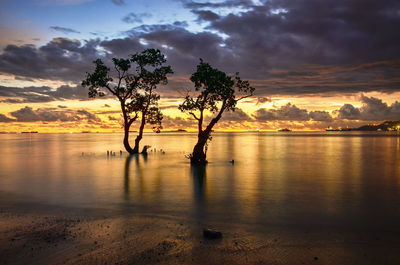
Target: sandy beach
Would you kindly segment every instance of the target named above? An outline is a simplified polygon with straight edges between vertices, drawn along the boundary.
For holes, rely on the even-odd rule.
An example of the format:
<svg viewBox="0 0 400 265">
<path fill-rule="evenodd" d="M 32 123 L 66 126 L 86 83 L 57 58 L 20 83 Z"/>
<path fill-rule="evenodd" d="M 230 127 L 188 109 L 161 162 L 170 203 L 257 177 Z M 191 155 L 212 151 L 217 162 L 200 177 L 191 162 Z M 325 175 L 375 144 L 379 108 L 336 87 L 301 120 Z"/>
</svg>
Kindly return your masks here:
<svg viewBox="0 0 400 265">
<path fill-rule="evenodd" d="M 359 231 L 345 232 L 326 227 L 318 232 L 306 228 L 296 229 L 273 227 L 262 233 L 255 231 L 250 227 L 246 229 L 216 223 L 212 226 L 223 233 L 223 238 L 215 240 L 205 239 L 202 234 L 202 230 L 206 225 L 194 220 L 165 215 L 153 215 L 136 213 L 122 215 L 115 211 L 104 209 L 93 209 L 89 210 L 54 207 L 50 205 L 20 203 L 3 197 L 0 216 L 0 264 L 399 264 L 398 248 L 400 241 L 396 234 L 381 232 L 376 233 Z"/>
</svg>

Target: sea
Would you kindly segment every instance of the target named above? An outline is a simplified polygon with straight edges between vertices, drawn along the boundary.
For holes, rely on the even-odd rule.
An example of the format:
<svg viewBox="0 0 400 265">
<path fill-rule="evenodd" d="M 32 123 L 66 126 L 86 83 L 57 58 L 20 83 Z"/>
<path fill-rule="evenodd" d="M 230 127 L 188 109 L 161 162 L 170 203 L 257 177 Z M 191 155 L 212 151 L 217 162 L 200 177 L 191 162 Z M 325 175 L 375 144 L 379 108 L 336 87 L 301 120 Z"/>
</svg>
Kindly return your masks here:
<svg viewBox="0 0 400 265">
<path fill-rule="evenodd" d="M 214 132 L 208 145 L 207 156 L 209 163 L 203 167 L 192 167 L 187 158 L 196 142 L 197 133 L 183 132 L 145 133 L 141 146 L 149 145 L 148 155 L 129 156 L 123 149 L 122 141 L 123 135 L 118 133 L 42 134 L 0 134 L 0 200 L 46 206 L 53 208 L 62 207 L 86 210 L 101 209 L 121 215 L 147 214 L 191 219 L 201 222 L 246 227 L 261 231 L 273 228 L 280 229 L 314 230 L 335 229 L 342 231 L 386 231 L 393 234 L 400 232 L 400 134 L 385 132 Z M 132 143 L 136 134 L 132 133 Z"/>
</svg>

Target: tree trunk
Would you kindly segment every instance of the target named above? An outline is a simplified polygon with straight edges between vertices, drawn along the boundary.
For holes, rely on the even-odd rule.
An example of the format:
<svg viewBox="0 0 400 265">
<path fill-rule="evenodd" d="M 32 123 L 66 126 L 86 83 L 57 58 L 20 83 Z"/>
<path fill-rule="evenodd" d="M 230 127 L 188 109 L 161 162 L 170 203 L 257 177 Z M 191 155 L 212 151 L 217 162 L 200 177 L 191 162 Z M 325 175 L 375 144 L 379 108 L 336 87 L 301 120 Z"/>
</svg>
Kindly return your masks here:
<svg viewBox="0 0 400 265">
<path fill-rule="evenodd" d="M 146 121 L 145 119 L 145 115 L 143 112 L 142 116 L 141 123 L 139 130 L 139 133 L 135 140 L 135 145 L 133 149 L 133 151 L 135 154 L 139 153 L 139 145 L 141 140 L 143 136 L 143 132 Z"/>
<path fill-rule="evenodd" d="M 198 141 L 194 147 L 193 152 L 191 155 L 190 160 L 191 160 L 191 164 L 198 165 L 203 165 L 207 163 L 206 157 L 205 146 L 209 137 L 209 133 L 203 132 L 204 133 L 199 133 L 198 137 Z"/>
<path fill-rule="evenodd" d="M 126 150 L 129 154 L 135 154 L 134 150 L 131 147 L 129 143 L 129 130 L 133 120 L 130 120 L 127 114 L 125 103 L 125 102 L 123 99 L 119 98 L 121 105 L 121 109 L 123 114 L 124 122 L 124 136 L 123 143 Z"/>
<path fill-rule="evenodd" d="M 136 154 L 140 153 L 139 152 L 139 145 L 140 141 L 142 138 L 142 137 L 138 135 L 135 140 L 135 145 L 133 149 L 133 152 Z"/>
<path fill-rule="evenodd" d="M 199 126 L 198 141 L 193 150 L 193 152 L 190 157 L 191 163 L 191 164 L 196 165 L 203 165 L 207 163 L 206 157 L 206 153 L 204 149 L 214 126 L 220 119 L 225 109 L 225 107 L 226 101 L 224 101 L 220 110 L 217 116 L 210 121 L 210 122 L 204 131 L 202 131 L 202 123 L 203 121 L 202 116 L 199 122 Z"/>
<path fill-rule="evenodd" d="M 134 149 L 132 149 L 129 143 L 129 131 L 130 125 L 126 122 L 125 121 L 124 130 L 124 138 L 123 143 L 125 148 L 128 153 L 132 154 L 136 154 L 137 152 L 135 153 Z"/>
</svg>

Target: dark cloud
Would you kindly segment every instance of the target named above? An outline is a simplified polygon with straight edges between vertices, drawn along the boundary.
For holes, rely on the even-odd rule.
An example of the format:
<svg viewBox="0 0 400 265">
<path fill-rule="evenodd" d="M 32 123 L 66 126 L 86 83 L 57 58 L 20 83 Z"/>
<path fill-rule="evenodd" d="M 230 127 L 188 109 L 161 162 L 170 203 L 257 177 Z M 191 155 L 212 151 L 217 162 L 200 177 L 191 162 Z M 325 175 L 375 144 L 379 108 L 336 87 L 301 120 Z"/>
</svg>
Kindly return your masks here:
<svg viewBox="0 0 400 265">
<path fill-rule="evenodd" d="M 224 42 L 224 50 L 230 50 L 235 60 L 235 64 L 225 63 L 225 69 L 232 71 L 239 71 L 247 76 L 257 79 L 273 80 L 264 87 L 260 87 L 261 93 L 290 94 L 342 92 L 349 91 L 349 93 L 372 90 L 393 91 L 399 87 L 399 72 L 398 61 L 391 64 L 377 65 L 371 68 L 357 69 L 351 69 L 327 73 L 321 69 L 311 72 L 303 70 L 305 66 L 313 65 L 330 67 L 343 66 L 356 66 L 378 61 L 385 61 L 389 62 L 400 57 L 400 35 L 396 33 L 400 23 L 400 16 L 396 13 L 400 8 L 400 2 L 393 0 L 383 2 L 370 0 L 364 1 L 353 0 L 342 3 L 331 0 L 321 2 L 317 0 L 305 1 L 273 0 L 258 6 L 251 1 L 227 1 L 215 3 L 199 3 L 191 1 L 183 1 L 186 7 L 190 9 L 195 13 L 212 12 L 232 7 L 241 7 L 243 11 L 212 19 L 203 16 L 203 20 L 211 23 L 209 29 L 226 34 L 227 38 Z M 279 76 L 273 73 L 272 69 L 279 69 L 286 70 Z M 391 76 L 387 82 L 382 82 L 381 74 Z M 284 80 L 289 79 L 297 82 L 288 83 Z M 312 77 L 311 81 L 300 77 L 303 77 Z M 232 70 L 230 66 L 237 68 Z"/>
<path fill-rule="evenodd" d="M 122 21 L 126 23 L 141 23 L 143 22 L 143 18 L 148 18 L 153 16 L 149 13 L 135 13 L 131 12 L 122 18 Z"/>
<path fill-rule="evenodd" d="M 89 121 L 100 121 L 100 117 L 99 119 L 95 114 L 93 114 L 86 110 L 79 110 L 76 112 L 78 115 L 82 115 L 85 116 L 88 120 Z"/>
<path fill-rule="evenodd" d="M 70 28 L 55 26 L 51 26 L 50 29 L 66 34 L 75 33 L 79 34 L 80 32 L 76 30 Z"/>
<path fill-rule="evenodd" d="M 12 122 L 16 120 L 14 119 L 12 119 L 8 117 L 3 114 L 0 114 L 0 122 L 6 123 L 7 122 Z"/>
<path fill-rule="evenodd" d="M 339 119 L 358 120 L 371 121 L 394 120 L 400 120 L 400 102 L 396 101 L 393 104 L 389 105 L 385 103 L 380 99 L 373 97 L 367 97 L 363 95 L 361 97 L 361 101 L 363 104 L 361 108 L 357 108 L 350 104 L 345 104 L 337 111 Z"/>
<path fill-rule="evenodd" d="M 175 24 L 161 25 L 144 25 L 129 32 L 131 38 L 125 39 L 124 43 L 130 43 L 134 40 L 142 39 L 146 41 L 149 47 L 155 47 L 160 49 L 167 55 L 169 64 L 171 64 L 175 72 L 180 75 L 190 74 L 198 63 L 200 58 L 216 66 L 221 64 L 219 62 L 225 61 L 229 63 L 231 59 L 228 53 L 222 49 L 223 39 L 219 36 L 210 32 L 203 32 L 193 33 L 184 28 L 179 24 L 173 23 Z M 126 47 L 126 44 L 120 43 L 120 46 Z"/>
<path fill-rule="evenodd" d="M 198 9 L 202 9 L 209 8 L 207 9 L 226 8 L 232 7 L 239 8 L 249 8 L 255 5 L 253 3 L 251 0 L 230 0 L 215 2 L 202 2 L 187 0 L 181 0 L 185 7 L 191 9 L 197 10 Z"/>
<path fill-rule="evenodd" d="M 39 108 L 35 110 L 30 107 L 26 106 L 26 107 L 20 109 L 9 114 L 17 119 L 14 121 L 23 122 L 39 122 L 37 121 L 46 122 L 52 122 L 57 121 L 66 122 L 75 121 L 79 121 L 84 119 L 90 122 L 100 122 L 100 119 L 96 115 L 84 110 L 72 111 L 74 110 L 59 110 L 55 108 Z"/>
<path fill-rule="evenodd" d="M 271 99 L 267 97 L 257 97 L 257 100 L 256 105 L 261 105 L 267 102 L 271 102 Z"/>
<path fill-rule="evenodd" d="M 338 118 L 341 119 L 355 120 L 359 120 L 361 116 L 360 110 L 352 105 L 350 104 L 344 104 L 338 111 Z"/>
<path fill-rule="evenodd" d="M 54 80 L 60 80 L 78 82 L 83 79 L 85 73 L 93 68 L 92 63 L 96 58 L 102 57 L 97 50 L 100 40 L 91 40 L 83 43 L 77 40 L 65 38 L 55 38 L 45 45 L 37 48 L 33 45 L 24 45 L 20 46 L 12 45 L 7 46 L 0 55 L 0 72 L 3 73 L 13 74 L 17 76 L 32 78 L 38 78 Z"/>
<path fill-rule="evenodd" d="M 277 65 L 285 66 L 310 63 L 315 64 L 361 63 L 376 60 L 381 60 L 399 57 L 400 53 L 399 49 L 400 39 L 396 29 L 400 24 L 400 18 L 394 10 L 399 10 L 400 4 L 397 0 L 380 1 L 368 0 L 364 1 L 354 0 L 342 3 L 332 0 L 322 2 L 317 0 L 306 1 L 272 0 L 261 6 L 255 6 L 247 1 L 240 1 L 243 5 L 249 7 L 249 11 L 236 14 L 230 14 L 211 23 L 211 28 L 227 34 L 229 38 L 226 43 L 229 48 L 234 49 L 241 59 L 254 60 L 258 55 L 264 54 L 266 66 Z M 227 1 L 225 6 L 230 6 L 233 1 Z"/>
<path fill-rule="evenodd" d="M 112 116 L 108 116 L 108 119 L 111 121 L 117 121 L 118 119 Z"/>
<path fill-rule="evenodd" d="M 112 3 L 116 5 L 121 6 L 126 5 L 126 4 L 125 0 L 111 0 Z"/>
<path fill-rule="evenodd" d="M 310 119 L 309 115 L 306 109 L 301 109 L 296 106 L 291 104 L 292 103 L 288 103 L 288 104 L 275 109 L 268 109 L 262 108 L 257 110 L 253 116 L 258 121 L 267 121 L 278 120 L 299 121 L 306 121 Z"/>
<path fill-rule="evenodd" d="M 46 86 L 38 87 L 26 87 L 22 88 L 18 87 L 8 87 L 0 86 L 0 102 L 9 103 L 27 103 L 48 102 L 58 100 L 74 99 L 79 100 L 83 100 L 88 99 L 88 90 L 80 86 L 74 87 L 65 85 L 59 87 L 55 89 Z"/>
<path fill-rule="evenodd" d="M 253 115 L 256 120 L 261 122 L 270 121 L 310 121 L 308 120 L 323 122 L 328 122 L 333 121 L 333 119 L 329 112 L 323 111 L 309 111 L 305 109 L 301 109 L 294 105 L 289 103 L 278 108 L 272 109 L 268 109 L 262 108 L 257 110 Z"/>
<path fill-rule="evenodd" d="M 251 84 L 257 88 L 256 94 L 261 95 L 296 95 L 301 94 L 329 96 L 340 94 L 348 94 L 353 93 L 378 91 L 386 93 L 390 93 L 397 92 L 400 85 L 400 60 L 392 60 L 390 61 L 383 61 L 353 66 L 351 67 L 345 66 L 341 67 L 337 66 L 323 66 L 309 65 L 304 67 L 308 71 L 304 71 L 301 75 L 297 72 L 286 70 L 270 70 L 267 78 L 259 80 L 251 79 Z"/>
<path fill-rule="evenodd" d="M 26 106 L 26 107 L 20 109 L 16 111 L 10 113 L 12 116 L 16 118 L 18 122 L 28 122 L 45 121 L 47 122 L 60 120 L 65 121 L 69 120 L 69 117 L 65 115 L 58 113 L 56 113 L 53 109 L 51 110 L 43 110 L 39 109 L 35 111 L 30 107 Z"/>
<path fill-rule="evenodd" d="M 101 42 L 101 46 L 111 53 L 112 53 L 113 56 L 118 57 L 127 57 L 131 54 L 142 51 L 144 47 L 139 41 L 140 39 L 136 37 L 129 37 L 121 39 L 106 40 Z"/>
<path fill-rule="evenodd" d="M 314 121 L 321 121 L 328 122 L 333 121 L 333 119 L 329 112 L 323 111 L 310 111 L 309 113 L 309 117 Z"/>
<path fill-rule="evenodd" d="M 187 22 L 185 21 L 176 21 L 171 25 L 178 27 L 182 27 L 184 28 L 189 26 Z"/>
<path fill-rule="evenodd" d="M 220 17 L 220 16 L 213 12 L 208 10 L 192 10 L 192 12 L 198 16 L 200 22 L 203 21 L 214 21 L 219 19 Z"/>
<path fill-rule="evenodd" d="M 103 40 L 96 39 L 85 42 L 64 38 L 57 38 L 42 46 L 38 47 L 31 45 L 8 45 L 0 55 L 0 72 L 27 78 L 39 78 L 79 82 L 84 77 L 84 73 L 93 69 L 92 61 L 99 57 L 109 63 L 112 56 L 121 57 L 152 47 L 161 49 L 166 55 L 176 74 L 181 76 L 190 74 L 195 68 L 199 57 L 226 72 L 233 73 L 238 71 L 256 87 L 258 96 L 269 97 L 273 95 L 294 94 L 320 94 L 329 95 L 376 91 L 390 93 L 397 91 L 400 86 L 400 36 L 397 31 L 400 26 L 400 2 L 396 0 L 379 1 L 371 0 L 350 0 L 342 2 L 331 0 L 322 1 L 314 0 L 307 1 L 271 0 L 258 5 L 249 0 L 233 0 L 214 2 L 201 2 L 182 0 L 184 7 L 197 15 L 198 19 L 208 23 L 205 31 L 191 32 L 185 21 L 177 21 L 170 24 L 142 25 L 125 32 L 126 38 Z M 131 20 L 141 19 L 140 14 L 133 15 Z M 121 5 L 124 1 L 113 1 Z"/>
<path fill-rule="evenodd" d="M 4 100 L 0 100 L 0 103 L 7 103 L 11 104 L 18 103 L 24 103 L 24 101 L 20 99 L 2 99 Z"/>
<path fill-rule="evenodd" d="M 162 122 L 163 129 L 164 128 L 179 128 L 183 129 L 190 128 L 195 128 L 196 126 L 196 124 L 194 120 L 190 119 L 185 119 L 181 117 L 173 117 L 166 115 L 164 115 Z"/>
<path fill-rule="evenodd" d="M 56 107 L 64 109 L 65 108 L 66 108 L 68 107 L 63 105 L 59 105 Z"/>
<path fill-rule="evenodd" d="M 224 113 L 221 119 L 221 122 L 233 122 L 238 123 L 246 121 L 251 121 L 252 119 L 250 116 L 241 109 L 240 108 L 236 108 L 235 111 L 231 111 L 227 112 Z"/>
<path fill-rule="evenodd" d="M 221 55 L 218 47 L 222 42 L 221 38 L 211 33 L 207 32 L 196 33 L 192 33 L 182 28 L 176 28 L 172 29 L 169 29 L 152 32 L 142 35 L 142 37 L 148 41 L 157 43 L 162 45 L 166 45 L 173 48 L 175 52 L 169 52 L 170 54 L 174 53 L 178 53 L 185 57 L 193 58 L 197 59 L 201 57 L 208 61 L 212 61 L 213 58 L 218 59 Z"/>
</svg>

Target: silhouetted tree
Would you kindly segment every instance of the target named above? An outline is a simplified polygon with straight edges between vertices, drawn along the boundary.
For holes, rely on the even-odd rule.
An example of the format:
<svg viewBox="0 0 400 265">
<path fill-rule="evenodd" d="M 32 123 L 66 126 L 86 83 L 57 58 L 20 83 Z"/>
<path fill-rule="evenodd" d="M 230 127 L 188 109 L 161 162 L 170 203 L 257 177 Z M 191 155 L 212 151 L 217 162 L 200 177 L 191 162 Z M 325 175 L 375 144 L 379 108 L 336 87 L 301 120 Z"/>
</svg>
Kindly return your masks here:
<svg viewBox="0 0 400 265">
<path fill-rule="evenodd" d="M 229 76 L 225 73 L 212 67 L 201 59 L 197 67 L 197 71 L 191 75 L 190 79 L 194 84 L 196 96 L 187 95 L 183 103 L 179 106 L 179 110 L 187 113 L 193 116 L 198 121 L 198 140 L 194 148 L 190 158 L 192 164 L 203 164 L 207 163 L 206 157 L 207 145 L 207 141 L 211 139 L 211 133 L 214 126 L 221 118 L 225 111 L 234 111 L 238 101 L 251 96 L 255 89 L 250 86 L 249 82 L 240 78 L 238 72 L 233 76 Z M 206 110 L 216 114 L 205 128 L 203 128 L 204 116 Z"/>
<path fill-rule="evenodd" d="M 123 119 L 124 133 L 124 138 L 123 143 L 126 150 L 131 154 L 135 154 L 139 152 L 139 143 L 143 136 L 143 131 L 146 124 L 152 124 L 155 131 L 160 129 L 163 116 L 158 106 L 160 96 L 154 92 L 160 83 L 167 84 L 167 74 L 172 74 L 173 72 L 170 66 L 163 66 L 166 62 L 165 56 L 157 49 L 147 49 L 142 52 L 132 55 L 127 59 L 112 58 L 117 77 L 113 79 L 110 75 L 110 69 L 99 59 L 93 61 L 96 67 L 93 73 L 87 73 L 86 79 L 82 81 L 82 87 L 89 87 L 89 97 L 93 98 L 98 96 L 101 97 L 105 95 L 104 91 L 108 91 L 120 101 Z M 134 148 L 131 148 L 129 141 L 129 131 L 132 123 L 138 119 L 140 119 L 139 133 L 136 138 Z"/>
</svg>

